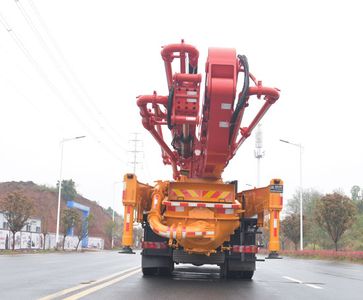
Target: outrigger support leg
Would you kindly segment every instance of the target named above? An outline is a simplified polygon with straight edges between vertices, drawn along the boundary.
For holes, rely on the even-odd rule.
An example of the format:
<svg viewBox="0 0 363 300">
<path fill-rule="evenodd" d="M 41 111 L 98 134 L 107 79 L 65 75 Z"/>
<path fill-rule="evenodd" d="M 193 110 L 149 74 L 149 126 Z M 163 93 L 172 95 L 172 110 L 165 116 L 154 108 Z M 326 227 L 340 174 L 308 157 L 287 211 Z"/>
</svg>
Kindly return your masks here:
<svg viewBox="0 0 363 300">
<path fill-rule="evenodd" d="M 123 247 L 118 253 L 123 254 L 135 254 L 135 253 L 132 249 L 131 247 L 127 246 Z"/>
</svg>

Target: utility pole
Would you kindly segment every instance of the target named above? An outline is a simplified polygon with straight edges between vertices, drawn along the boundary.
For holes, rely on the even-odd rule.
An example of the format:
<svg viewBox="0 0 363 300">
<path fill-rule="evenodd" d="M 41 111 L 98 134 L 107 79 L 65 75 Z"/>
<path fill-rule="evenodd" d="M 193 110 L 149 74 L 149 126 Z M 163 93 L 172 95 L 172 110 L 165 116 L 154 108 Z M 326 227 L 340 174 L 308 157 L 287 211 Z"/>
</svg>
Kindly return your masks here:
<svg viewBox="0 0 363 300">
<path fill-rule="evenodd" d="M 133 165 L 133 174 L 137 174 L 136 173 L 137 164 L 138 165 L 143 163 L 140 161 L 138 161 L 138 153 L 143 153 L 142 149 L 141 151 L 140 148 L 139 143 L 143 141 L 140 139 L 138 139 L 138 135 L 141 133 L 135 132 L 131 134 L 134 136 L 129 141 L 131 144 L 131 148 L 133 149 L 128 152 L 132 153 L 133 157 L 132 161 L 130 161 L 130 164 Z"/>
<path fill-rule="evenodd" d="M 299 194 L 300 202 L 300 250 L 303 250 L 304 246 L 303 248 L 303 192 L 302 173 L 302 161 L 303 147 L 301 143 L 293 143 L 286 140 L 280 139 L 281 142 L 289 144 L 299 148 L 299 180 L 300 190 Z"/>
<path fill-rule="evenodd" d="M 257 130 L 255 136 L 255 157 L 257 160 L 257 183 L 256 187 L 260 187 L 260 162 L 261 158 L 263 158 L 265 154 L 265 152 L 263 149 L 262 132 L 261 128 L 261 124 L 258 124 Z"/>
<path fill-rule="evenodd" d="M 59 237 L 60 217 L 60 209 L 61 197 L 62 183 L 62 179 L 63 159 L 63 155 L 64 143 L 66 142 L 81 139 L 86 137 L 84 136 L 76 136 L 78 137 L 70 138 L 63 138 L 60 142 L 61 149 L 60 166 L 59 183 L 58 190 L 58 194 L 57 213 L 56 230 L 55 247 L 58 248 L 59 241 Z"/>
</svg>

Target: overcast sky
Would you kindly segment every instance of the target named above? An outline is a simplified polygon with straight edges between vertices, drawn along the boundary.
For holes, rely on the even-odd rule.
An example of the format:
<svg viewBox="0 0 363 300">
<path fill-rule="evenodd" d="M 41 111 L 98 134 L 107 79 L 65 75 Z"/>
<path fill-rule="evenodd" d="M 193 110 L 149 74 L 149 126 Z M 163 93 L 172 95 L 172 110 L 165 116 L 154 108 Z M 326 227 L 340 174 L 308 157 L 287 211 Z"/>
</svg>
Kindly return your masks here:
<svg viewBox="0 0 363 300">
<path fill-rule="evenodd" d="M 360 90 L 362 83 L 363 58 L 362 35 L 363 21 L 360 1 L 226 1 L 130 1 L 108 0 L 19 0 L 18 6 L 14 0 L 0 0 L 0 51 L 0 181 L 33 181 L 40 184 L 55 185 L 59 175 L 60 148 L 58 143 L 63 139 L 86 134 L 85 139 L 64 143 L 64 178 L 75 180 L 79 193 L 105 207 L 112 206 L 114 191 L 118 210 L 121 209 L 121 183 L 124 173 L 130 170 L 130 135 L 133 131 L 142 133 L 144 155 L 143 166 L 137 172 L 143 182 L 171 178 L 171 168 L 163 166 L 157 145 L 142 127 L 135 101 L 137 95 L 150 94 L 156 89 L 160 95 L 168 93 L 160 50 L 162 45 L 179 42 L 183 38 L 188 43 L 195 45 L 200 51 L 199 70 L 203 69 L 209 47 L 232 47 L 248 57 L 251 72 L 266 85 L 281 88 L 281 98 L 270 110 L 262 121 L 265 155 L 261 164 L 261 184 L 267 184 L 271 178 L 282 178 L 285 183 L 285 198 L 289 198 L 299 184 L 299 155 L 298 148 L 279 142 L 280 138 L 303 144 L 303 185 L 326 193 L 341 187 L 349 195 L 352 184 L 363 186 L 362 100 Z M 256 160 L 253 155 L 254 139 L 253 134 L 226 169 L 224 179 L 239 179 L 241 189 L 246 184 L 256 184 Z M 250 118 L 262 101 L 252 100 Z"/>
</svg>

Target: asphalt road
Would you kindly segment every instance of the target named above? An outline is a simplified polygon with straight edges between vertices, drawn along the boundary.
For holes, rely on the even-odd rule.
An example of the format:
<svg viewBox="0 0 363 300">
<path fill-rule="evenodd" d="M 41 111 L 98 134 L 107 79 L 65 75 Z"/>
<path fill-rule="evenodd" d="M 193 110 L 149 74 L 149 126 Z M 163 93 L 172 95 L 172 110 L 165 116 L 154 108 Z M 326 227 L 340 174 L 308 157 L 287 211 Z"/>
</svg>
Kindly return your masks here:
<svg viewBox="0 0 363 300">
<path fill-rule="evenodd" d="M 218 267 L 214 266 L 195 267 L 191 265 L 180 265 L 176 267 L 172 277 L 143 277 L 140 268 L 140 255 L 123 255 L 116 252 L 105 251 L 92 253 L 47 254 L 29 254 L 9 256 L 0 254 L 0 299 L 41 299 L 45 300 L 56 299 L 66 299 L 70 300 L 83 299 L 221 299 L 295 299 L 363 299 L 363 265 L 323 261 L 286 258 L 279 260 L 267 260 L 263 262 L 258 262 L 255 275 L 251 281 L 220 279 Z"/>
</svg>

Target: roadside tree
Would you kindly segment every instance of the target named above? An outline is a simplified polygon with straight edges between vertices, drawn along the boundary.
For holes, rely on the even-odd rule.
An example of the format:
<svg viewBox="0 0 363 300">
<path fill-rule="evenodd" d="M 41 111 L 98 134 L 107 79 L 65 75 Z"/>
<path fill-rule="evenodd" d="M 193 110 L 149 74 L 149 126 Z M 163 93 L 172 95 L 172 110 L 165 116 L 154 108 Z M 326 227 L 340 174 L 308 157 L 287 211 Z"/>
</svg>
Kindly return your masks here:
<svg viewBox="0 0 363 300">
<path fill-rule="evenodd" d="M 281 221 L 281 231 L 282 235 L 288 239 L 294 244 L 295 250 L 299 249 L 298 248 L 298 244 L 300 240 L 300 215 L 296 213 L 289 214 L 286 218 Z"/>
<path fill-rule="evenodd" d="M 75 183 L 72 179 L 68 179 L 70 180 L 62 180 L 62 198 L 65 200 L 74 200 L 77 195 L 78 194 L 76 190 Z M 57 183 L 57 188 L 59 188 L 59 180 Z"/>
<path fill-rule="evenodd" d="M 105 224 L 105 233 L 107 237 L 109 240 L 110 244 L 112 244 L 112 240 L 115 235 L 116 223 L 114 221 L 110 220 Z"/>
<path fill-rule="evenodd" d="M 63 238 L 62 249 L 64 250 L 65 245 L 65 241 L 69 231 L 73 228 L 75 228 L 78 226 L 81 221 L 80 215 L 78 211 L 74 209 L 64 209 L 62 213 L 62 218 L 61 218 L 63 233 Z"/>
<path fill-rule="evenodd" d="M 356 185 L 355 185 L 351 188 L 351 192 L 352 200 L 354 201 L 358 201 L 360 197 L 359 198 L 360 187 Z"/>
<path fill-rule="evenodd" d="M 8 224 L 9 229 L 12 233 L 13 237 L 12 250 L 16 249 L 15 248 L 15 236 L 17 232 L 18 232 L 26 225 L 29 218 L 32 213 L 33 209 L 33 202 L 28 198 L 22 194 L 18 192 L 14 192 L 12 193 L 8 193 L 5 198 L 1 200 L 1 206 L 4 211 L 4 216 Z"/>
<path fill-rule="evenodd" d="M 45 250 L 46 244 L 46 239 L 49 233 L 49 225 L 50 225 L 52 221 L 52 217 L 50 213 L 51 209 L 52 211 L 53 203 L 50 201 L 42 201 L 43 204 L 34 209 L 36 209 L 36 213 L 37 215 L 41 220 L 41 224 L 42 242 L 42 246 L 43 250 Z"/>
<path fill-rule="evenodd" d="M 76 250 L 77 251 L 82 240 L 88 237 L 89 235 L 90 229 L 93 227 L 94 223 L 94 217 L 91 213 L 89 216 L 83 219 L 83 223 L 80 216 L 80 220 L 78 223 L 75 228 L 75 233 L 78 239 Z"/>
<path fill-rule="evenodd" d="M 112 244 L 112 238 L 113 236 L 114 243 L 114 247 L 118 247 L 121 246 L 122 235 L 123 229 L 123 216 L 118 214 L 115 210 L 114 217 L 114 222 L 112 222 L 112 220 L 108 221 L 105 225 L 104 231 L 109 240 L 110 244 Z M 112 208 L 108 207 L 106 210 L 107 214 L 112 218 L 113 212 Z"/>
<path fill-rule="evenodd" d="M 335 246 L 335 250 L 338 251 L 338 243 L 345 231 L 351 227 L 355 220 L 356 215 L 357 211 L 356 207 L 353 201 L 349 198 L 339 193 L 335 193 L 331 194 L 328 194 L 323 197 L 317 202 L 315 212 L 315 219 L 318 225 L 328 233 L 332 240 Z"/>
<path fill-rule="evenodd" d="M 312 188 L 308 189 L 304 189 L 302 194 L 303 204 L 303 215 L 306 217 L 312 216 L 315 206 L 316 201 L 320 199 L 323 195 L 318 191 Z M 300 214 L 300 195 L 299 190 L 296 190 L 293 195 L 291 199 L 288 200 L 286 207 L 287 212 L 291 214 L 291 213 Z"/>
</svg>

